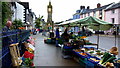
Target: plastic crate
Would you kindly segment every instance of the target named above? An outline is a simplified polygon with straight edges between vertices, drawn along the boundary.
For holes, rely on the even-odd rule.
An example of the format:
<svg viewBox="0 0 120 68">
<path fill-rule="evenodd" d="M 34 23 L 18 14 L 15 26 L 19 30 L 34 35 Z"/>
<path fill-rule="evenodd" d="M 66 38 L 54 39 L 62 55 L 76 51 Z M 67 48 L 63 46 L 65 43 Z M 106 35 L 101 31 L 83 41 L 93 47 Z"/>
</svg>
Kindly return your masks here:
<svg viewBox="0 0 120 68">
<path fill-rule="evenodd" d="M 86 61 L 86 66 L 84 67 L 89 68 L 94 68 L 95 64 L 91 63 L 90 61 Z"/>
<path fill-rule="evenodd" d="M 47 41 L 45 42 L 51 43 L 52 42 L 51 39 L 47 39 Z"/>
<path fill-rule="evenodd" d="M 87 59 L 91 57 L 92 56 L 86 53 L 87 55 L 84 56 L 78 53 L 82 53 L 80 52 L 76 52 L 79 54 L 77 54 L 78 56 L 83 58 L 87 58 Z"/>
<path fill-rule="evenodd" d="M 79 64 L 83 67 L 85 68 L 87 64 L 86 63 L 87 59 L 85 58 L 83 58 L 79 57 Z"/>
<path fill-rule="evenodd" d="M 96 64 L 95 68 L 107 68 L 99 64 Z"/>
<path fill-rule="evenodd" d="M 87 60 L 94 64 L 98 64 L 99 62 L 100 61 L 96 62 L 90 59 Z M 94 56 L 95 57 L 91 56 L 90 58 L 95 58 L 96 60 L 100 60 L 100 59 Z"/>
<path fill-rule="evenodd" d="M 120 63 L 114 63 L 114 64 L 116 68 L 120 68 Z"/>
<path fill-rule="evenodd" d="M 95 64 L 92 63 L 87 60 L 87 58 L 79 58 L 80 62 L 80 64 L 86 68 L 94 68 Z"/>
<path fill-rule="evenodd" d="M 63 49 L 72 49 L 72 46 L 63 46 Z"/>
<path fill-rule="evenodd" d="M 55 40 L 49 39 L 45 39 L 44 42 L 48 44 L 55 44 Z"/>
</svg>

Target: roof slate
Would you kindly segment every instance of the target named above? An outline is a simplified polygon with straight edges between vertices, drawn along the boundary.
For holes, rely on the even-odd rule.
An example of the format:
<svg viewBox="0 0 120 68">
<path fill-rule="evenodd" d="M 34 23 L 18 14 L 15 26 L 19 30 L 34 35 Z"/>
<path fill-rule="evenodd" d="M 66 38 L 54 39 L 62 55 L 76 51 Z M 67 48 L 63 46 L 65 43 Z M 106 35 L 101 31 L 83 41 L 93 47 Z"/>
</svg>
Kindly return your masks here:
<svg viewBox="0 0 120 68">
<path fill-rule="evenodd" d="M 117 3 L 111 6 L 110 8 L 106 9 L 106 10 L 117 9 L 115 8 L 120 8 L 120 2 L 118 3 Z"/>
<path fill-rule="evenodd" d="M 113 4 L 114 3 L 111 3 L 106 5 L 99 7 L 101 8 L 89 9 L 84 9 L 80 10 L 79 9 L 80 13 L 76 13 L 72 15 L 83 14 L 92 12 L 99 11 L 105 9 L 109 6 Z M 120 7 L 120 6 L 119 5 L 119 7 Z M 77 11 L 78 11 L 78 10 L 77 9 Z"/>
</svg>

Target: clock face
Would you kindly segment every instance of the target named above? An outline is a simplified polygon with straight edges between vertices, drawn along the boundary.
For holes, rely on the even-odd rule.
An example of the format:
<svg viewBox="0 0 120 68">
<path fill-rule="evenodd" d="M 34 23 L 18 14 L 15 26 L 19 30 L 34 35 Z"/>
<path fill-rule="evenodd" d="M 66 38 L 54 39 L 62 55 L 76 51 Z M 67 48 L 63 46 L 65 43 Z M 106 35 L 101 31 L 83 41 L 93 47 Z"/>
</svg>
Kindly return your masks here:
<svg viewBox="0 0 120 68">
<path fill-rule="evenodd" d="M 48 11 L 51 12 L 52 11 L 51 8 L 48 8 Z"/>
</svg>

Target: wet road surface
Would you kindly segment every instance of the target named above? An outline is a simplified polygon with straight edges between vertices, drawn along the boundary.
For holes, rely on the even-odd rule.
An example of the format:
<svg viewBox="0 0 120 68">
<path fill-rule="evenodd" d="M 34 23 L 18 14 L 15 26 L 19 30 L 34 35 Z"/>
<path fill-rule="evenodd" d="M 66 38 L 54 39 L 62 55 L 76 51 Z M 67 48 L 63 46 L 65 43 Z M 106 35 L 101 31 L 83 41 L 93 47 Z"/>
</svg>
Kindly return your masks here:
<svg viewBox="0 0 120 68">
<path fill-rule="evenodd" d="M 36 38 L 36 42 L 35 47 L 36 48 L 35 53 L 34 62 L 35 66 L 80 66 L 79 63 L 72 59 L 64 59 L 62 56 L 61 52 L 61 48 L 60 47 L 56 47 L 55 45 L 46 44 L 44 43 L 44 39 L 45 37 L 40 34 L 32 36 Z"/>
</svg>

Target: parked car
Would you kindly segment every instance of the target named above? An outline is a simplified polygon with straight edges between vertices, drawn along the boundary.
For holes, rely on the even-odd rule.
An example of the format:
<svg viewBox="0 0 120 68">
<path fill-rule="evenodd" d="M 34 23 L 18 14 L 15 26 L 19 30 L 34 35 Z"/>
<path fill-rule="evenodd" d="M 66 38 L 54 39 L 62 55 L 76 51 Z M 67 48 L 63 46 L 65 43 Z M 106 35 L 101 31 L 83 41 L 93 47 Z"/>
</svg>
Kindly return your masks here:
<svg viewBox="0 0 120 68">
<path fill-rule="evenodd" d="M 93 34 L 92 31 L 88 30 L 85 30 L 86 36 L 91 36 Z"/>
<path fill-rule="evenodd" d="M 95 34 L 105 34 L 104 31 L 95 31 Z"/>
</svg>

